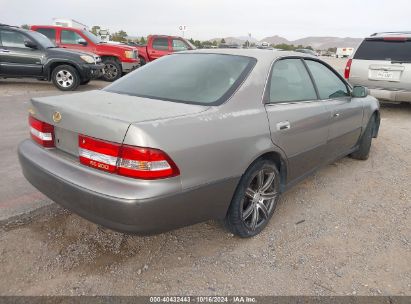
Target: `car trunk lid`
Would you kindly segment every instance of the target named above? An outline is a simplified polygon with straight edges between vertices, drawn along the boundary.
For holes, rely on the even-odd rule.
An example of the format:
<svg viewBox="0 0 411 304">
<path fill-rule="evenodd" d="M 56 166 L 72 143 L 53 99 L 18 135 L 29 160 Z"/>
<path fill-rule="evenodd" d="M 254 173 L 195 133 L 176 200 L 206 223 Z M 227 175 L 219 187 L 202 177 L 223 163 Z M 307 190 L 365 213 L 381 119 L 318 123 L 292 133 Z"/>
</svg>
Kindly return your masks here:
<svg viewBox="0 0 411 304">
<path fill-rule="evenodd" d="M 76 156 L 78 155 L 78 135 L 81 134 L 111 142 L 122 143 L 130 124 L 138 122 L 160 120 L 175 117 L 193 114 L 206 110 L 209 107 L 181 103 L 177 103 L 125 95 L 102 91 L 90 91 L 88 92 L 50 97 L 33 98 L 31 101 L 31 107 L 30 112 L 38 119 L 54 126 L 55 138 L 55 144 L 58 149 Z"/>
</svg>

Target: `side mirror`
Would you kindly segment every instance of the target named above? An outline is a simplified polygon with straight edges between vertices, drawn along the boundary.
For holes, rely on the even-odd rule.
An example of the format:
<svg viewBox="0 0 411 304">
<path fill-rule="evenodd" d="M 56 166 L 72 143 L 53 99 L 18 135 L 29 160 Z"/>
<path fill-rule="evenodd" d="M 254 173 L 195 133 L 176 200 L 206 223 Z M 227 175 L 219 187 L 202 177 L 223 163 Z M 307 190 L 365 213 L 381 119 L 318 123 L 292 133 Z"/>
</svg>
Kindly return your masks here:
<svg viewBox="0 0 411 304">
<path fill-rule="evenodd" d="M 364 98 L 368 96 L 369 94 L 369 89 L 363 86 L 354 86 L 352 92 L 352 97 L 357 98 Z"/>
<path fill-rule="evenodd" d="M 29 48 L 36 49 L 37 49 L 38 45 L 37 47 L 37 44 L 30 40 L 25 40 L 24 43 L 25 46 Z"/>
<path fill-rule="evenodd" d="M 87 41 L 83 39 L 79 40 L 78 39 L 78 44 L 85 46 L 87 45 Z"/>
</svg>

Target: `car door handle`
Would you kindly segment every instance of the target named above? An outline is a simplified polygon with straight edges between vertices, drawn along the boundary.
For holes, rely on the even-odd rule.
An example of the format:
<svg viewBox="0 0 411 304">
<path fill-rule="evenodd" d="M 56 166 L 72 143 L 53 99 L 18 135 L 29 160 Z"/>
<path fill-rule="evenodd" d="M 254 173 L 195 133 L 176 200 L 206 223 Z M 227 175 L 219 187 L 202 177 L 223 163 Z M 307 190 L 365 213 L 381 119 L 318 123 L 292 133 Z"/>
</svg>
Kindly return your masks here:
<svg viewBox="0 0 411 304">
<path fill-rule="evenodd" d="M 333 116 L 335 118 L 337 118 L 341 115 L 338 113 L 334 113 Z"/>
<path fill-rule="evenodd" d="M 1 49 L 0 48 L 0 52 L 7 53 L 11 52 L 9 51 L 11 50 Z"/>
<path fill-rule="evenodd" d="M 290 122 L 288 121 L 285 121 L 277 123 L 277 125 L 276 126 L 278 131 L 285 130 L 291 129 L 290 128 Z"/>
</svg>

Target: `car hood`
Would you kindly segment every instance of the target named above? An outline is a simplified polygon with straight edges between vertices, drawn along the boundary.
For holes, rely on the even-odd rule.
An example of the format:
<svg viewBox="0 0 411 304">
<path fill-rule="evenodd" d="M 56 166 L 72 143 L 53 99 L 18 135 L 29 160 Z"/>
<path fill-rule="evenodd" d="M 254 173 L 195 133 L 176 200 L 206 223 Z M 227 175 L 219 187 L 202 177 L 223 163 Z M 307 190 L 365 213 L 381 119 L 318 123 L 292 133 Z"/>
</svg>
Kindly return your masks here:
<svg viewBox="0 0 411 304">
<path fill-rule="evenodd" d="M 71 50 L 71 49 L 55 47 L 56 48 L 51 48 L 47 49 L 50 54 L 53 54 L 59 56 L 65 55 L 69 55 L 71 57 L 74 55 L 79 55 L 77 56 L 85 55 L 96 56 L 94 53 L 77 50 Z"/>
<path fill-rule="evenodd" d="M 32 98 L 31 103 L 31 111 L 35 117 L 43 121 L 63 129 L 109 141 L 118 142 L 122 142 L 129 127 L 133 123 L 161 120 L 176 117 L 199 113 L 208 109 L 210 107 L 164 101 L 138 97 L 103 91 L 87 91 L 86 92 L 60 96 Z M 61 121 L 56 124 L 53 120 L 53 114 L 58 111 L 61 115 Z"/>
<path fill-rule="evenodd" d="M 98 51 L 111 51 L 115 52 L 122 51 L 120 52 L 135 50 L 136 48 L 131 46 L 125 45 L 121 45 L 106 43 L 100 43 L 96 45 L 97 52 Z"/>
</svg>

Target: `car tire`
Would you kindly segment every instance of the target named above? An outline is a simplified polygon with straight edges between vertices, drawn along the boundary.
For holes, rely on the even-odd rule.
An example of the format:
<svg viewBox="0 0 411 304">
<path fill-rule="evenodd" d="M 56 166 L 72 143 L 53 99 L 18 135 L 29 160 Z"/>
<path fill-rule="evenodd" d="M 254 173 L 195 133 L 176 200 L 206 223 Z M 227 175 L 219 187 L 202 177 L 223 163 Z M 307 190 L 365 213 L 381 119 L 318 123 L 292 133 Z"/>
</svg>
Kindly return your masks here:
<svg viewBox="0 0 411 304">
<path fill-rule="evenodd" d="M 261 159 L 252 164 L 247 170 L 241 178 L 231 202 L 230 206 L 225 219 L 225 226 L 234 234 L 243 238 L 253 237 L 261 232 L 268 223 L 274 212 L 279 198 L 280 175 L 275 163 L 269 160 Z"/>
<path fill-rule="evenodd" d="M 143 57 L 139 57 L 140 61 L 140 66 L 142 66 L 146 64 L 146 62 L 144 58 Z"/>
<path fill-rule="evenodd" d="M 358 150 L 349 155 L 354 159 L 361 160 L 367 160 L 369 156 L 374 130 L 376 124 L 375 119 L 375 115 L 373 115 L 368 123 L 366 128 L 364 132 L 359 141 L 359 146 Z"/>
<path fill-rule="evenodd" d="M 74 90 L 79 86 L 80 82 L 80 77 L 76 69 L 73 67 L 69 65 L 60 65 L 53 69 L 51 77 L 52 79 L 53 84 L 60 90 L 65 91 L 70 91 Z"/>
<path fill-rule="evenodd" d="M 118 79 L 122 76 L 122 68 L 120 64 L 117 60 L 110 58 L 105 58 L 107 59 L 103 59 L 104 67 L 104 74 L 102 77 L 103 80 L 110 82 L 112 82 Z"/>
<path fill-rule="evenodd" d="M 85 80 L 80 83 L 80 85 L 86 85 L 92 80 L 90 79 L 86 80 Z"/>
</svg>

